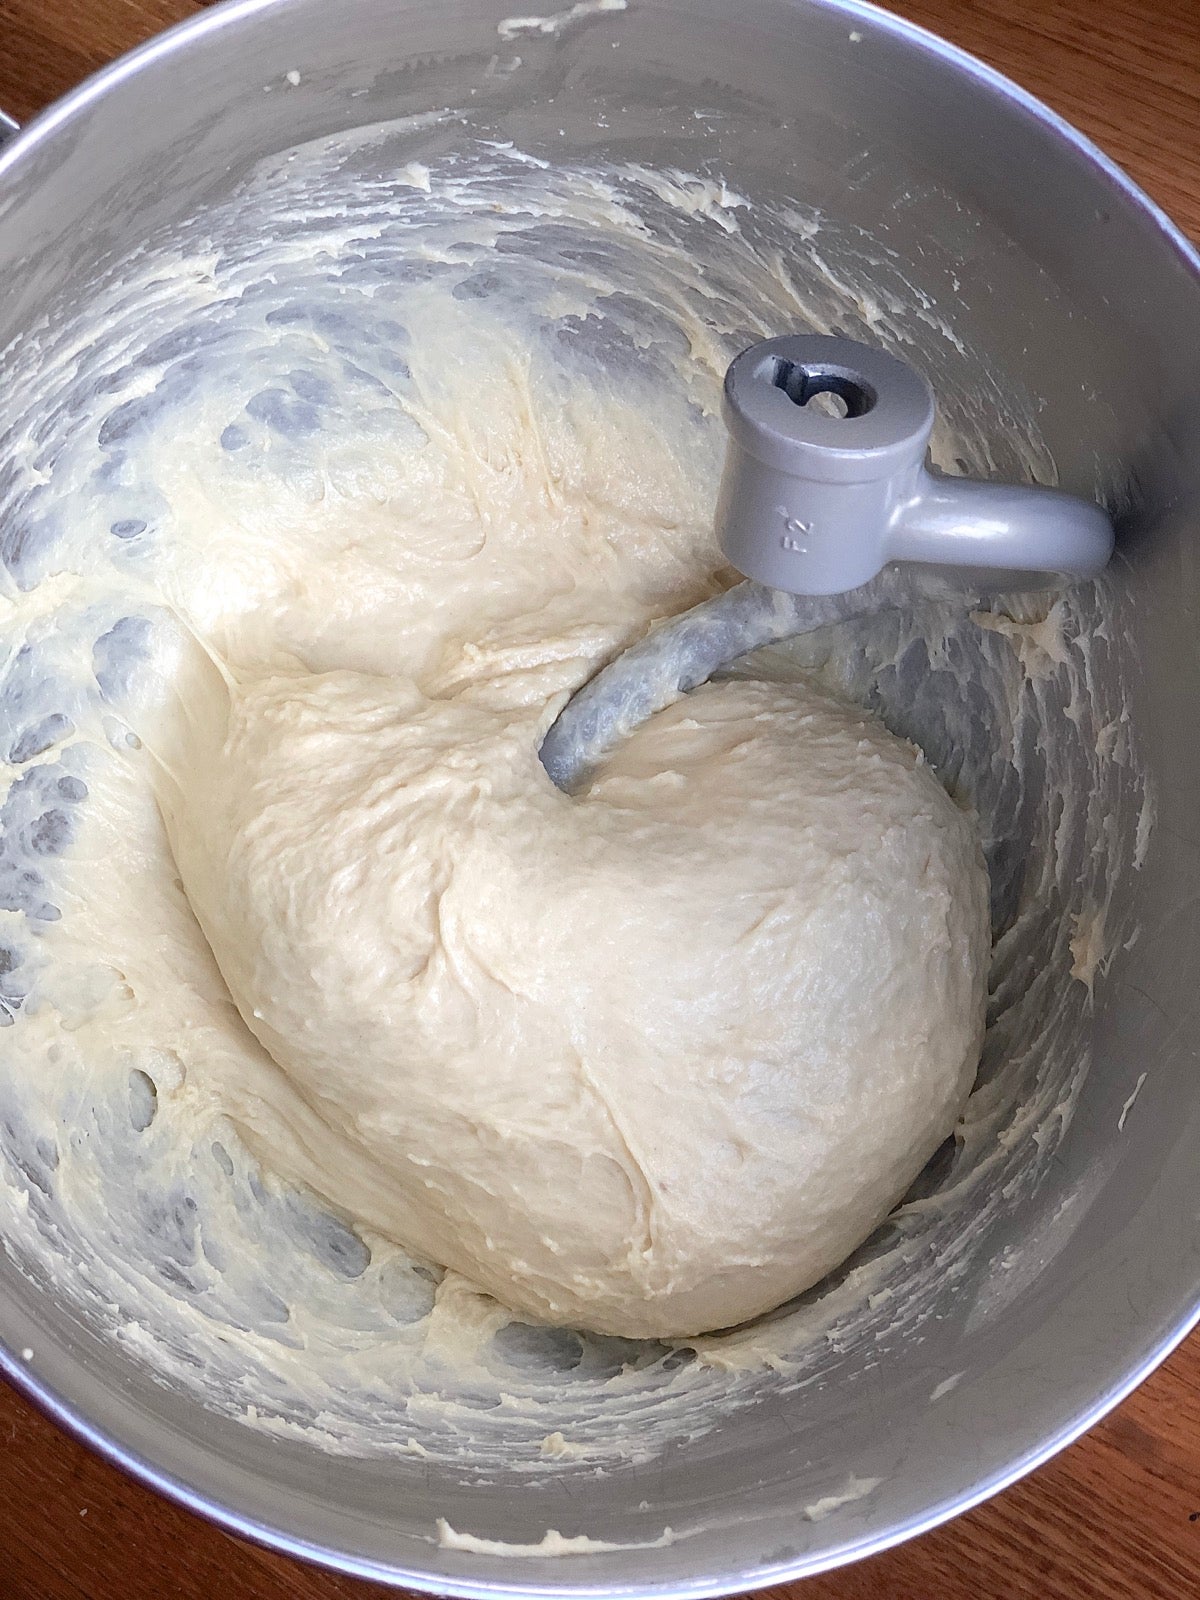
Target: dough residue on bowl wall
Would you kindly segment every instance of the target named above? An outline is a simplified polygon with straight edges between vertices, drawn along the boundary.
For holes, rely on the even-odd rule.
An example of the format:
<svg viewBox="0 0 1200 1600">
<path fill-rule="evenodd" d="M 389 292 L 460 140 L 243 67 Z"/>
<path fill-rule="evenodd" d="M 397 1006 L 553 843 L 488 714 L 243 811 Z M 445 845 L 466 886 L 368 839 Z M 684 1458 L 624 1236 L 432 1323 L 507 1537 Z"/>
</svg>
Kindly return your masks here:
<svg viewBox="0 0 1200 1600">
<path fill-rule="evenodd" d="M 386 624 L 393 506 L 422 504 L 423 434 L 439 420 L 415 393 L 422 338 L 471 336 L 496 406 L 470 420 L 478 475 L 462 482 L 457 517 L 410 531 L 430 563 L 474 558 L 518 473 L 509 422 L 534 406 L 562 489 L 590 514 L 653 520 L 672 559 L 646 563 L 639 602 L 647 620 L 713 592 L 709 523 L 721 458 L 720 375 L 738 349 L 784 329 L 815 327 L 927 352 L 962 340 L 864 243 L 797 209 L 753 204 L 717 175 L 557 166 L 486 140 L 420 163 L 423 181 L 405 180 L 407 130 L 382 129 L 293 151 L 253 175 L 230 203 L 121 268 L 82 314 L 35 331 L 8 358 L 1 515 L 7 588 L 0 718 L 4 746 L 0 1078 L 0 1229 L 12 1257 L 138 1358 L 230 1416 L 346 1454 L 387 1454 L 477 1482 L 499 1472 L 590 1472 L 705 1433 L 733 1409 L 915 1334 L 942 1283 L 963 1273 L 999 1218 L 1032 1196 L 1069 1123 L 1088 1060 L 1084 1020 L 1105 950 L 1130 931 L 1104 921 L 1113 886 L 1131 869 L 1148 800 L 1122 717 L 1120 640 L 1102 587 L 999 604 L 982 620 L 937 608 L 764 653 L 734 676 L 809 682 L 866 706 L 923 751 L 949 792 L 978 811 L 991 877 L 994 952 L 988 1034 L 976 1087 L 956 1134 L 896 1213 L 832 1280 L 746 1329 L 673 1343 L 577 1333 L 516 1318 L 488 1296 L 274 1175 L 256 1157 L 255 1115 L 269 1118 L 275 1064 L 242 1024 L 178 882 L 156 800 L 155 720 L 184 661 L 213 658 L 394 672 L 397 649 L 435 676 L 453 608 L 378 651 L 386 626 L 363 627 L 357 659 L 345 660 L 344 572 L 371 570 Z M 934 441 L 939 462 L 991 469 L 990 439 L 1015 424 L 988 399 L 958 394 Z M 624 640 L 598 589 L 593 624 L 573 638 L 581 674 Z M 592 460 L 568 438 L 573 408 L 600 398 L 612 433 Z M 545 699 L 547 671 L 507 637 L 512 691 Z M 652 493 L 620 464 L 644 455 L 648 417 L 658 464 Z M 1032 422 L 1015 435 L 1030 472 L 1053 475 Z M 318 584 L 308 555 L 335 527 Z"/>
</svg>

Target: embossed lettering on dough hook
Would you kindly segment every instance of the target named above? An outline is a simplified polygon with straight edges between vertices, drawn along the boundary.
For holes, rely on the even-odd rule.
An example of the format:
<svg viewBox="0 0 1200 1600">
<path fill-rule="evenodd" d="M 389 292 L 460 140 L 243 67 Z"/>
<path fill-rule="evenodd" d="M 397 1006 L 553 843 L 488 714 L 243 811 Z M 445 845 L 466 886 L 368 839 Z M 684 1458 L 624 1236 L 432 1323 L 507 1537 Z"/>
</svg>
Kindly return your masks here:
<svg viewBox="0 0 1200 1600">
<path fill-rule="evenodd" d="M 729 439 L 716 512 L 716 530 L 722 552 L 747 581 L 659 626 L 603 669 L 570 699 L 546 734 L 539 755 L 550 777 L 563 791 L 578 788 L 611 747 L 642 722 L 744 654 L 829 624 L 850 621 L 941 595 L 980 603 L 979 573 L 1005 573 L 1004 590 L 1033 587 L 1035 573 L 1094 578 L 1113 554 L 1114 535 L 1110 515 L 1096 503 L 1040 486 L 990 483 L 940 475 L 925 465 L 935 412 L 933 391 L 922 375 L 889 353 L 844 338 L 795 334 L 759 342 L 735 358 L 725 375 L 723 409 Z"/>
</svg>

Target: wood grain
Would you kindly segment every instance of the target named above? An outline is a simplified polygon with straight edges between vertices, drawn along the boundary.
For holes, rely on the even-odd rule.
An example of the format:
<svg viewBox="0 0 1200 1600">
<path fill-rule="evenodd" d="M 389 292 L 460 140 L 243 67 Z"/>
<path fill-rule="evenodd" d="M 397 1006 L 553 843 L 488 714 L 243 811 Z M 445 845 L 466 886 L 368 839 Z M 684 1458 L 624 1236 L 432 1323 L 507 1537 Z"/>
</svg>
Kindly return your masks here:
<svg viewBox="0 0 1200 1600">
<path fill-rule="evenodd" d="M 1200 1339 L 1190 1340 L 1107 1421 L 1030 1478 L 944 1528 L 839 1573 L 768 1591 L 773 1600 L 1183 1600 L 1200 1594 Z M 0 1384 L 0 1600 L 370 1600 L 396 1591 L 344 1579 L 237 1541 L 143 1488 L 63 1434 L 10 1390 Z M 896 9 L 984 58 L 1044 99 L 1113 155 L 1194 238 L 1200 239 L 1200 0 L 901 0 Z M 202 7 L 193 0 L 0 0 L 0 106 L 22 120 L 115 54 Z"/>
</svg>

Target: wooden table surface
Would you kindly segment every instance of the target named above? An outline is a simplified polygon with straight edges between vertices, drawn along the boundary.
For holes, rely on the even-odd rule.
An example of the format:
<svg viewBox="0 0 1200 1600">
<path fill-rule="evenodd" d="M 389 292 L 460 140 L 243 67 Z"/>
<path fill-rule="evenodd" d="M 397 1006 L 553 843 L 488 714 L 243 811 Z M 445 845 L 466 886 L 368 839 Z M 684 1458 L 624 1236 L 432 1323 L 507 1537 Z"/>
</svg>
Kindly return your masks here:
<svg viewBox="0 0 1200 1600">
<path fill-rule="evenodd" d="M 985 1505 L 917 1541 L 837 1573 L 768 1592 L 776 1600 L 1187 1600 L 1200 1594 L 1200 1335 L 1192 1338 L 1111 1417 L 1041 1470 Z M 370 1600 L 396 1591 L 340 1578 L 239 1542 L 152 1494 L 72 1441 L 0 1383 L 0 1600 Z M 1097 141 L 1193 236 L 1200 241 L 1200 0 L 895 0 L 895 9 L 976 53 L 1043 98 Z M 106 60 L 201 7 L 190 0 L 0 0 L 0 107 L 22 120 Z"/>
</svg>

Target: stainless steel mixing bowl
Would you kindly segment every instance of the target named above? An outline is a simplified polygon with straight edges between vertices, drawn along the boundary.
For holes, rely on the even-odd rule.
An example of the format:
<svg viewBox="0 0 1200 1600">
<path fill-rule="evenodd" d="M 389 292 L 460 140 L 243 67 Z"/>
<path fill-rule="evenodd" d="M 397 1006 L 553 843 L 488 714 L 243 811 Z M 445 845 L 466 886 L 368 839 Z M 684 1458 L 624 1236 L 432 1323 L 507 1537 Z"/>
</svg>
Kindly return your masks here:
<svg viewBox="0 0 1200 1600">
<path fill-rule="evenodd" d="M 1080 1015 L 1094 1055 L 1070 1129 L 1038 1194 L 1015 1208 L 965 1280 L 950 1281 L 919 1339 L 841 1360 L 830 1378 L 741 1411 L 688 1447 L 589 1484 L 582 1507 L 563 1487 L 474 1486 L 417 1462 L 339 1460 L 215 1415 L 168 1386 L 0 1256 L 0 1363 L 13 1380 L 73 1430 L 165 1492 L 244 1533 L 357 1573 L 454 1594 L 718 1594 L 809 1573 L 908 1538 L 996 1491 L 1067 1443 L 1130 1390 L 1192 1326 L 1200 1309 L 1200 1099 L 1194 1091 L 1200 951 L 1200 856 L 1194 798 L 1200 678 L 1196 620 L 1200 597 L 1200 260 L 1168 220 L 1097 151 L 1018 89 L 937 40 L 864 5 L 814 0 L 630 0 L 627 7 L 576 7 L 561 27 L 503 29 L 508 0 L 239 0 L 208 11 L 89 81 L 16 138 L 0 157 L 0 349 L 106 260 L 220 197 L 256 157 L 350 125 L 447 106 L 469 81 L 519 136 L 523 119 L 553 123 L 564 155 L 605 150 L 652 163 L 700 159 L 752 192 L 788 192 L 885 241 L 914 284 L 953 315 L 995 374 L 1020 375 L 1065 487 L 1090 494 L 1099 472 L 1120 511 L 1119 611 L 1141 664 L 1131 712 L 1155 786 L 1158 816 L 1143 869 L 1120 893 L 1141 935 L 1097 976 L 1093 1009 Z M 612 1544 L 559 1561 L 441 1550 L 432 1536 L 436 1517 L 520 1546 L 556 1526 Z M 811 1507 L 850 1467 L 879 1487 L 824 1517 Z M 644 1549 L 649 1505 L 654 1526 L 692 1529 L 681 1541 Z M 1010 1248 L 1025 1264 L 1003 1296 L 993 1286 Z M 694 108 L 737 110 L 726 136 L 719 114 L 695 124 Z M 1073 1204 L 1070 1228 L 1051 1226 Z"/>
</svg>

